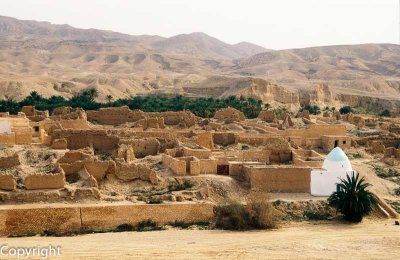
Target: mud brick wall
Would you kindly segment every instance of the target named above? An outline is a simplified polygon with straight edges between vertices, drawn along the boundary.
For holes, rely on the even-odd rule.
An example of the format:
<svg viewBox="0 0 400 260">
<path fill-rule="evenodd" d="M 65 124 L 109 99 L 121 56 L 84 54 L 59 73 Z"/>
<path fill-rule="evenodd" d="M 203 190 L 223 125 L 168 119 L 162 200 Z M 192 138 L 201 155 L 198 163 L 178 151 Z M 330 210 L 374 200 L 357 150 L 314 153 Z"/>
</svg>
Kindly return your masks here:
<svg viewBox="0 0 400 260">
<path fill-rule="evenodd" d="M 243 121 L 246 119 L 244 113 L 234 108 L 230 107 L 227 108 L 224 108 L 217 111 L 216 112 L 214 116 L 214 118 L 220 121 L 231 122 L 239 121 Z"/>
<path fill-rule="evenodd" d="M 238 142 L 238 137 L 235 133 L 225 132 L 214 132 L 213 134 L 212 132 L 213 142 L 216 144 L 225 146 L 227 145 L 234 144 Z"/>
<path fill-rule="evenodd" d="M 25 187 L 27 190 L 46 189 L 59 189 L 64 187 L 65 179 L 65 177 L 63 173 L 58 173 L 56 174 L 35 174 L 29 175 L 25 177 L 24 182 Z"/>
<path fill-rule="evenodd" d="M 203 132 L 201 133 L 196 133 L 196 136 L 192 138 L 193 142 L 208 149 L 214 149 L 213 136 L 211 132 Z"/>
<path fill-rule="evenodd" d="M 278 167 L 268 166 L 245 166 L 244 169 L 245 175 L 252 189 L 258 189 L 270 192 L 285 192 L 289 193 L 304 192 L 310 193 L 310 176 L 311 168 L 305 167 L 300 167 L 282 166 Z"/>
<path fill-rule="evenodd" d="M 162 154 L 162 161 L 164 166 L 170 168 L 174 174 L 182 176 L 186 175 L 186 161 L 182 161 L 174 158 L 166 154 Z"/>
<path fill-rule="evenodd" d="M 124 205 L 89 207 L 82 207 L 82 229 L 95 229 L 114 228 L 122 224 L 128 224 L 135 225 L 144 220 L 150 219 L 159 224 L 167 224 L 176 220 L 191 223 L 203 221 L 205 222 L 213 220 L 213 204 L 205 203 L 179 203 L 174 204 L 163 204 L 141 205 Z"/>
<path fill-rule="evenodd" d="M 11 145 L 15 145 L 15 133 L 1 133 L 0 136 L 0 145 L 11 146 Z"/>
<path fill-rule="evenodd" d="M 15 144 L 21 144 L 19 145 L 26 144 L 31 144 L 32 142 L 32 130 L 31 128 L 27 128 L 25 129 L 21 129 L 15 130 Z"/>
<path fill-rule="evenodd" d="M 4 157 L 0 157 L 0 169 L 8 168 L 13 167 L 19 165 L 20 165 L 20 163 L 19 159 L 18 154 L 14 154 L 14 155 Z"/>
<path fill-rule="evenodd" d="M 138 158 L 142 158 L 149 155 L 157 155 L 160 149 L 160 142 L 155 138 L 147 138 L 143 139 L 125 139 L 121 140 L 121 144 L 131 145 L 133 149 L 135 157 Z"/>
<path fill-rule="evenodd" d="M 150 219 L 161 225 L 171 223 L 176 221 L 182 221 L 186 223 L 209 222 L 214 220 L 213 209 L 214 205 L 209 203 L 181 203 L 148 205 L 140 204 L 132 205 L 134 204 L 116 205 L 110 203 L 106 205 L 64 206 L 53 206 L 51 207 L 34 205 L 30 207 L 6 206 L 0 207 L 0 235 L 4 236 L 15 235 L 29 235 L 43 233 L 44 231 L 60 233 L 78 232 L 82 230 L 108 230 L 117 228 L 119 225 L 126 224 L 136 225 L 140 222 Z"/>
<path fill-rule="evenodd" d="M 351 138 L 348 136 L 331 136 L 325 135 L 321 137 L 322 148 L 327 151 L 329 151 L 335 148 L 335 144 L 343 149 L 346 149 L 351 147 Z"/>
<path fill-rule="evenodd" d="M 289 129 L 285 130 L 284 135 L 287 136 L 292 136 L 306 138 L 319 138 L 323 136 L 321 135 L 332 135 L 345 136 L 346 134 L 346 126 L 344 125 L 330 125 L 315 124 L 313 125 L 308 125 L 308 127 L 303 129 Z"/>
<path fill-rule="evenodd" d="M 16 187 L 16 181 L 12 174 L 0 174 L 0 190 L 5 190 L 10 191 L 15 189 Z"/>
<path fill-rule="evenodd" d="M 185 147 L 183 147 L 183 155 L 186 156 L 194 156 L 199 159 L 208 159 L 211 155 L 211 150 L 207 149 L 193 149 Z"/>
<path fill-rule="evenodd" d="M 60 129 L 56 129 L 52 135 L 52 140 L 57 139 L 66 138 L 67 142 L 68 149 L 72 149 L 74 150 L 92 146 L 96 150 L 103 151 L 107 151 L 114 150 L 118 148 L 118 144 L 120 139 L 116 136 L 108 134 L 106 130 L 82 130 L 70 129 L 66 130 Z"/>
</svg>

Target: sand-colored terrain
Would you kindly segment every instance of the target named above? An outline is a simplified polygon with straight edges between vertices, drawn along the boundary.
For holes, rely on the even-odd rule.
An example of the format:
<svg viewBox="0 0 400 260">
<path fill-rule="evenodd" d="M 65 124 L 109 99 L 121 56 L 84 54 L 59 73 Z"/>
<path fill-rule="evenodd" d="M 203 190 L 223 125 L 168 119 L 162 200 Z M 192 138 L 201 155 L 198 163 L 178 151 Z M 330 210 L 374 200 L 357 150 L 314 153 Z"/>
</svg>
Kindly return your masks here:
<svg viewBox="0 0 400 260">
<path fill-rule="evenodd" d="M 235 232 L 211 230 L 172 230 L 148 232 L 133 232 L 80 235 L 75 237 L 36 237 L 6 238 L 2 239 L 2 244 L 13 246 L 61 245 L 62 259 L 217 259 L 338 259 L 342 258 L 351 259 L 400 259 L 400 226 L 395 226 L 393 220 L 378 221 L 369 219 L 357 225 L 333 222 L 324 223 L 314 222 L 308 222 L 285 224 L 281 229 L 269 231 Z"/>
<path fill-rule="evenodd" d="M 57 95 L 69 98 L 88 87 L 95 87 L 99 93 L 98 100 L 105 101 L 108 94 L 116 98 L 128 98 L 132 95 L 149 94 L 204 96 L 224 97 L 230 95 L 242 95 L 255 97 L 267 102 L 292 103 L 282 99 L 280 89 L 291 90 L 300 95 L 313 89 L 317 85 L 327 82 L 339 101 L 354 106 L 363 106 L 367 98 L 390 100 L 399 100 L 400 81 L 399 62 L 400 46 L 392 44 L 376 44 L 329 46 L 273 51 L 250 43 L 228 44 L 203 33 L 182 34 L 168 38 L 157 36 L 136 36 L 107 31 L 78 29 L 67 25 L 56 25 L 45 22 L 23 21 L 8 17 L 0 16 L 0 98 L 22 99 L 34 90 L 46 97 Z M 312 100 L 318 103 L 320 96 L 316 95 Z M 305 104 L 308 98 L 302 98 L 300 104 Z M 327 103 L 331 106 L 335 103 L 330 99 Z"/>
</svg>

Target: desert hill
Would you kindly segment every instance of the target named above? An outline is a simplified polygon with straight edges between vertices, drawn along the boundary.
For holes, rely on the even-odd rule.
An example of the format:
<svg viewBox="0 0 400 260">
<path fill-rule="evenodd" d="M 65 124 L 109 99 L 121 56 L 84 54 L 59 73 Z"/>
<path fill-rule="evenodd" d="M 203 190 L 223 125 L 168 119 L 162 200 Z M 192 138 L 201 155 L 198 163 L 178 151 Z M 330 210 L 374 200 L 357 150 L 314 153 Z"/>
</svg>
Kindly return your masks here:
<svg viewBox="0 0 400 260">
<path fill-rule="evenodd" d="M 79 29 L 66 25 L 56 25 L 46 22 L 24 21 L 8 17 L 0 16 L 0 98 L 9 97 L 19 99 L 36 90 L 44 96 L 59 95 L 69 97 L 88 87 L 98 88 L 100 100 L 110 93 L 115 97 L 126 97 L 137 94 L 181 94 L 193 96 L 220 96 L 244 94 L 260 98 L 267 102 L 273 101 L 284 103 L 286 93 L 295 93 L 299 98 L 300 103 L 305 99 L 301 97 L 304 92 L 313 93 L 319 86 L 329 84 L 329 88 L 320 88 L 331 92 L 338 97 L 336 101 L 357 100 L 367 97 L 392 100 L 400 100 L 400 46 L 391 44 L 375 44 L 316 47 L 300 49 L 278 50 L 271 50 L 249 43 L 228 44 L 203 33 L 182 34 L 168 38 L 147 35 L 135 36 L 109 31 L 93 29 Z M 343 99 L 343 95 L 354 95 Z"/>
</svg>

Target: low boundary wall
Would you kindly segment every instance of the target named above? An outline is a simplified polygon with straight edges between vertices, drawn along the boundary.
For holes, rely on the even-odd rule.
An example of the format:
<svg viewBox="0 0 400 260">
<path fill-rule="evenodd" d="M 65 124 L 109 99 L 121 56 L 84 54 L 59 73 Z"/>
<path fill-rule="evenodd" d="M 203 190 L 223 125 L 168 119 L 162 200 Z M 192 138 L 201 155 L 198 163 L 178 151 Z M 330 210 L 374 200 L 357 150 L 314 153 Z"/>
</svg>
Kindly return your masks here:
<svg viewBox="0 0 400 260">
<path fill-rule="evenodd" d="M 87 205 L 62 205 L 58 204 L 54 205 L 9 205 L 0 207 L 0 236 L 21 235 L 30 235 L 44 232 L 45 231 L 59 233 L 64 233 L 88 230 L 103 230 L 112 229 L 122 224 L 128 224 L 135 225 L 142 221 L 150 219 L 159 224 L 166 224 L 177 220 L 189 223 L 198 222 L 207 222 L 212 221 L 214 217 L 213 212 L 214 205 L 210 203 L 174 203 L 170 204 L 107 204 L 97 205 L 93 204 Z"/>
</svg>

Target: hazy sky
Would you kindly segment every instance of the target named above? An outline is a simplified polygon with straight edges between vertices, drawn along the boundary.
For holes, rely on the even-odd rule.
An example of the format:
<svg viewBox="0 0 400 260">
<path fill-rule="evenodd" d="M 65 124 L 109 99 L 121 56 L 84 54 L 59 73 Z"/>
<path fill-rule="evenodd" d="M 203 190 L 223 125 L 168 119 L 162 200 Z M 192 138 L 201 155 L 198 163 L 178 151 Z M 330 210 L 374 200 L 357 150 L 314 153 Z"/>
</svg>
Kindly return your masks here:
<svg viewBox="0 0 400 260">
<path fill-rule="evenodd" d="M 106 29 L 135 35 L 144 34 L 152 34 L 170 37 L 177 34 L 201 31 L 231 44 L 243 41 L 251 42 L 268 48 L 279 49 L 323 45 L 369 43 L 398 43 L 399 4 L 399 0 L 129 0 L 0 0 L 0 14 L 21 19 L 30 19 L 70 25 L 81 28 L 89 28 Z"/>
</svg>

